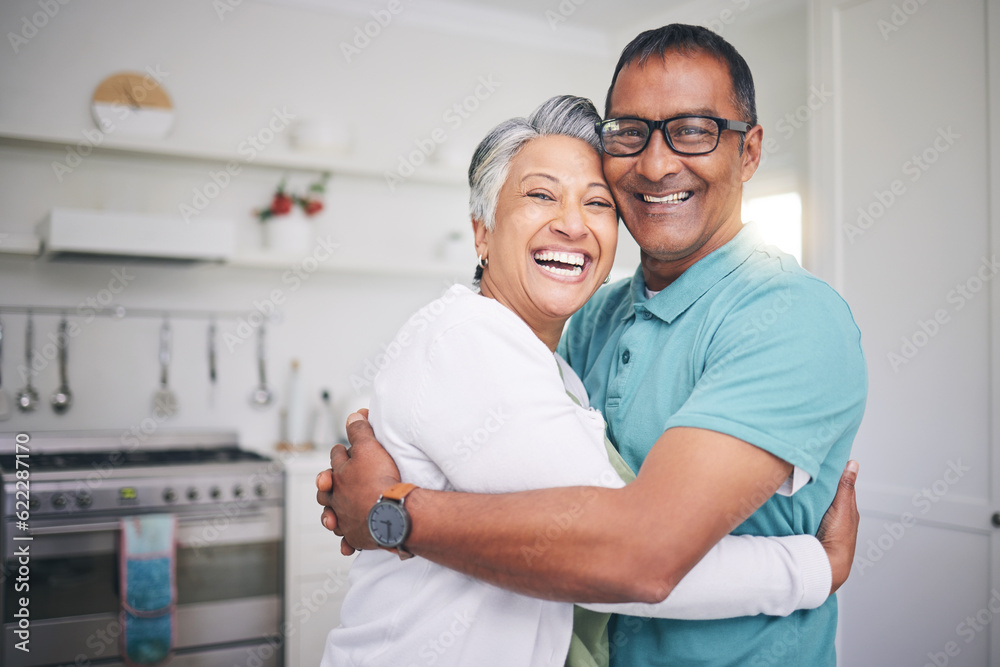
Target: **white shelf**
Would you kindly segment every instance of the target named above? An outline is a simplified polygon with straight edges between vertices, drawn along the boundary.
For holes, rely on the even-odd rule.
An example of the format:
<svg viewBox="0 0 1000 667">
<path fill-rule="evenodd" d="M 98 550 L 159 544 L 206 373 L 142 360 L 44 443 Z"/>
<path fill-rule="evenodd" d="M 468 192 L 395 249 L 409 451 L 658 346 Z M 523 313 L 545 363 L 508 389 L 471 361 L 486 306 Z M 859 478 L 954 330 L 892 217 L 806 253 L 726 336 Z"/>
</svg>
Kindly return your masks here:
<svg viewBox="0 0 1000 667">
<path fill-rule="evenodd" d="M 421 277 L 466 278 L 470 280 L 475 267 L 475 259 L 470 260 L 470 265 L 455 265 L 431 261 L 412 263 L 348 261 L 332 259 L 320 264 L 316 271 L 324 273 L 340 273 L 370 275 Z M 296 264 L 301 264 L 302 255 L 284 256 L 262 251 L 239 252 L 222 266 L 272 270 L 288 270 Z"/>
<path fill-rule="evenodd" d="M 353 158 L 283 151 L 276 147 L 257 153 L 252 161 L 234 152 L 181 144 L 170 140 L 155 141 L 117 138 L 110 135 L 103 135 L 100 143 L 95 145 L 81 134 L 60 136 L 13 129 L 0 125 L 0 146 L 21 146 L 41 148 L 61 148 L 83 144 L 93 147 L 94 152 L 104 154 L 119 154 L 158 157 L 205 162 L 225 163 L 234 161 L 242 165 L 321 172 L 328 171 L 335 173 L 384 180 L 387 169 L 373 164 L 367 164 L 359 158 Z M 462 171 L 433 165 L 423 165 L 402 182 L 464 186 L 466 182 L 466 176 Z"/>
<path fill-rule="evenodd" d="M 468 265 L 453 265 L 429 260 L 425 262 L 383 263 L 331 259 L 318 265 L 315 271 L 322 273 L 331 273 L 409 277 L 431 277 L 465 279 L 471 280 L 475 261 L 473 257 Z M 227 267 L 275 271 L 285 271 L 302 264 L 302 254 L 284 255 L 257 250 L 253 251 L 240 251 L 226 260 L 210 264 L 223 269 Z M 41 259 L 39 239 L 33 235 L 0 233 L 0 257 L 7 255 Z"/>
<path fill-rule="evenodd" d="M 7 254 L 31 256 L 37 256 L 40 252 L 40 242 L 37 236 L 30 234 L 20 234 L 16 233 L 0 232 L 0 254 Z"/>
</svg>

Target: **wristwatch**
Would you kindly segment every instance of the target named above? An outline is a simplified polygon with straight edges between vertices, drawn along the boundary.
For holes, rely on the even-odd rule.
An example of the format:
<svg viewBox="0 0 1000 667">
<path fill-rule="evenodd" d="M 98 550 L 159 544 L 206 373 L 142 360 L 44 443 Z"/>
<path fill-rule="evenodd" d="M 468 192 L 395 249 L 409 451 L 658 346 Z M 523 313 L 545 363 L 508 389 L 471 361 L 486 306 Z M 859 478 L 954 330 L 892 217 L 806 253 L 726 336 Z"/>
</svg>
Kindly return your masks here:
<svg viewBox="0 0 1000 667">
<path fill-rule="evenodd" d="M 380 548 L 393 549 L 397 551 L 401 559 L 407 559 L 413 556 L 403 545 L 410 532 L 411 524 L 410 517 L 404 506 L 406 496 L 418 486 L 408 483 L 399 483 L 384 492 L 370 511 L 368 517 L 368 527 L 371 535 Z"/>
</svg>

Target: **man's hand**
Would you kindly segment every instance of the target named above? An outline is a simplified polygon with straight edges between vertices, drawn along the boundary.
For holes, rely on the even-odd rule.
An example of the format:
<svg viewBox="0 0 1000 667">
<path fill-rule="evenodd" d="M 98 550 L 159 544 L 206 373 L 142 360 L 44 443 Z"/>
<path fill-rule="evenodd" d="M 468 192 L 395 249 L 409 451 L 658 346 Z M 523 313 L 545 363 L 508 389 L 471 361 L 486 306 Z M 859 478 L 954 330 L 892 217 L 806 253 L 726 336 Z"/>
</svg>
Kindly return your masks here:
<svg viewBox="0 0 1000 667">
<path fill-rule="evenodd" d="M 855 484 L 858 473 L 858 463 L 852 460 L 848 462 L 840 481 L 836 495 L 830 507 L 824 516 L 817 533 L 817 537 L 826 551 L 831 563 L 832 573 L 832 585 L 831 594 L 835 593 L 848 578 L 854 558 L 860 517 L 857 507 Z"/>
<path fill-rule="evenodd" d="M 321 518 L 323 525 L 328 529 L 343 537 L 341 550 L 344 555 L 349 555 L 357 549 L 378 548 L 367 529 L 368 513 L 382 492 L 400 481 L 398 469 L 392 459 L 376 440 L 372 429 L 367 419 L 367 409 L 351 415 L 347 421 L 347 432 L 351 448 L 350 453 L 341 445 L 336 445 L 331 451 L 331 470 L 323 471 L 317 478 L 317 502 L 324 507 Z"/>
</svg>

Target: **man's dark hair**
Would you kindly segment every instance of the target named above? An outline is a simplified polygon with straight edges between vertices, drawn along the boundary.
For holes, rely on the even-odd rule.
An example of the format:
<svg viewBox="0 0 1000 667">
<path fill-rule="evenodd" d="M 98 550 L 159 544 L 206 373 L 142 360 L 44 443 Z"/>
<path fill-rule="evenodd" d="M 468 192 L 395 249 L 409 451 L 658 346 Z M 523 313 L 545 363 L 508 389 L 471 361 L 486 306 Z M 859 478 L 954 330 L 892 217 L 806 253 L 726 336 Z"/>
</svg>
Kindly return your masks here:
<svg viewBox="0 0 1000 667">
<path fill-rule="evenodd" d="M 654 55 L 664 58 L 668 52 L 674 51 L 685 54 L 705 53 L 715 56 L 728 67 L 733 91 L 733 102 L 741 117 L 733 120 L 742 120 L 757 125 L 754 85 L 751 72 L 745 60 L 731 44 L 714 32 L 704 27 L 684 24 L 671 24 L 641 33 L 624 48 L 617 65 L 606 97 L 605 116 L 610 113 L 611 96 L 619 74 L 624 67 L 630 64 L 644 65 Z M 740 151 L 742 151 L 744 135 L 740 134 Z"/>
</svg>

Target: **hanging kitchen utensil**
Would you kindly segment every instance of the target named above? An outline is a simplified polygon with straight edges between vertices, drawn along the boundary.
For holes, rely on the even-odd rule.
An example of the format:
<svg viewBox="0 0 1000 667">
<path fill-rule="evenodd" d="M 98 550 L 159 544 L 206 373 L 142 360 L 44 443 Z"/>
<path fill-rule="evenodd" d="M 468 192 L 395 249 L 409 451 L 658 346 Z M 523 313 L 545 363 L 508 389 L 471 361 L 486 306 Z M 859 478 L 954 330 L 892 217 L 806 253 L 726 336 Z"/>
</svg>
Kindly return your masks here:
<svg viewBox="0 0 1000 667">
<path fill-rule="evenodd" d="M 68 385 L 67 374 L 68 322 L 64 314 L 59 324 L 58 347 L 58 355 L 60 384 L 51 397 L 51 404 L 55 414 L 63 414 L 68 411 L 71 406 L 73 397 Z"/>
<path fill-rule="evenodd" d="M 266 374 L 265 341 L 266 333 L 264 323 L 258 328 L 257 353 L 257 359 L 259 382 L 258 386 L 253 391 L 250 398 L 251 404 L 255 407 L 263 409 L 272 403 L 274 398 L 273 392 L 267 387 Z"/>
<path fill-rule="evenodd" d="M 160 387 L 154 394 L 153 403 L 154 410 L 159 410 L 166 418 L 175 415 L 179 408 L 177 396 L 168 386 L 168 369 L 171 358 L 171 332 L 169 321 L 165 319 L 160 329 L 159 361 L 160 365 Z"/>
<path fill-rule="evenodd" d="M 209 405 L 215 406 L 215 398 L 217 383 L 217 371 L 216 340 L 216 324 L 214 318 L 210 320 L 207 336 L 208 353 L 209 389 Z"/>
<path fill-rule="evenodd" d="M 29 310 L 27 317 L 27 321 L 25 337 L 25 355 L 27 378 L 26 385 L 17 395 L 16 399 L 19 411 L 26 413 L 32 412 L 37 408 L 39 401 L 39 397 L 31 383 L 32 373 L 33 341 L 34 335 L 32 314 Z"/>
<path fill-rule="evenodd" d="M 5 421 L 11 417 L 11 398 L 7 391 L 2 385 L 2 373 L 0 373 L 0 421 Z M 2 364 L 3 328 L 2 320 L 0 320 L 0 370 L 2 370 Z"/>
</svg>

